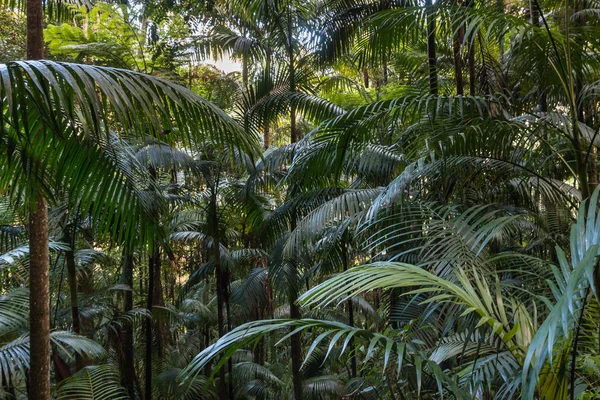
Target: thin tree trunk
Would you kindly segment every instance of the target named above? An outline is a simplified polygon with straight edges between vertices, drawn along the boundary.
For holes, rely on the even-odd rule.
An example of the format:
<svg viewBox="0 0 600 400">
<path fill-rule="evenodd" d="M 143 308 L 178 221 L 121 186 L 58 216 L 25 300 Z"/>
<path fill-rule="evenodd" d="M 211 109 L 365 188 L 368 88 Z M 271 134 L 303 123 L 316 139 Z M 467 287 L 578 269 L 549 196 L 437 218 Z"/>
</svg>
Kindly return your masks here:
<svg viewBox="0 0 600 400">
<path fill-rule="evenodd" d="M 464 88 L 462 68 L 461 49 L 464 36 L 465 27 L 462 24 L 453 38 L 453 47 L 454 67 L 455 71 L 454 71 L 456 87 L 457 95 L 464 95 Z M 454 2 L 455 5 L 458 5 L 458 2 Z"/>
<path fill-rule="evenodd" d="M 302 346 L 300 333 L 297 333 L 291 336 L 290 344 L 292 368 L 292 374 L 294 394 L 295 400 L 302 400 L 303 394 L 302 376 L 301 372 L 302 358 Z M 290 317 L 293 319 L 302 319 L 300 308 L 296 303 L 298 297 L 298 293 L 290 287 L 289 297 L 290 309 Z M 290 231 L 295 231 L 297 224 L 296 210 L 293 210 L 290 226 Z M 296 196 L 297 188 L 293 187 L 291 191 L 291 197 Z M 292 332 L 295 328 L 291 328 Z"/>
<path fill-rule="evenodd" d="M 505 52 L 505 35 L 501 34 L 499 38 L 499 42 L 500 58 L 503 58 L 503 56 Z M 503 13 L 505 12 L 505 4 L 504 0 L 497 0 L 497 7 L 500 12 Z"/>
<path fill-rule="evenodd" d="M 540 27 L 540 10 L 538 6 L 536 1 L 530 0 L 529 2 L 530 14 L 530 21 L 532 25 L 536 27 Z M 538 104 L 538 110 L 541 112 L 547 112 L 548 109 L 547 98 L 545 91 L 543 88 L 543 82 L 538 82 L 539 87 Z"/>
<path fill-rule="evenodd" d="M 29 223 L 30 271 L 30 362 L 28 394 L 30 399 L 50 399 L 50 313 L 49 282 L 49 254 L 48 250 L 49 240 L 48 213 L 46 201 L 40 192 L 34 191 L 30 210 Z M 27 14 L 27 46 L 26 51 L 27 59 L 32 60 L 42 59 L 44 55 L 42 0 L 26 0 Z"/>
<path fill-rule="evenodd" d="M 154 243 L 154 251 L 152 255 L 153 260 L 152 264 L 153 268 L 152 274 L 154 275 L 152 297 L 153 295 L 152 306 L 164 307 L 164 297 L 162 285 L 161 267 L 162 267 L 160 247 L 158 243 Z M 161 357 L 165 354 L 166 343 L 168 335 L 166 334 L 167 329 L 164 322 L 156 321 L 153 326 L 157 352 L 158 356 Z"/>
<path fill-rule="evenodd" d="M 270 147 L 270 124 L 267 122 L 266 121 L 264 128 L 264 143 L 263 147 L 265 151 L 266 150 Z"/>
<path fill-rule="evenodd" d="M 289 70 L 290 92 L 293 93 L 296 91 L 296 84 L 294 52 L 294 49 L 292 37 L 291 16 L 291 11 L 288 11 L 288 56 Z M 296 104 L 292 99 L 292 103 L 290 107 L 290 136 L 292 144 L 297 142 L 298 138 L 296 124 Z"/>
<path fill-rule="evenodd" d="M 120 362 L 122 382 L 124 387 L 131 398 L 135 398 L 135 370 L 133 342 L 133 325 L 126 319 L 122 326 L 120 334 L 121 350 L 121 358 Z M 120 282 L 125 285 L 129 286 L 130 290 L 123 290 L 123 311 L 126 313 L 133 309 L 133 271 L 134 265 L 132 248 L 124 248 L 124 252 L 122 271 Z"/>
<path fill-rule="evenodd" d="M 50 399 L 50 307 L 49 284 L 49 253 L 48 249 L 49 241 L 48 218 L 47 203 L 39 191 L 36 195 L 35 208 L 32 206 L 29 219 L 30 272 L 30 342 L 29 399 Z"/>
<path fill-rule="evenodd" d="M 271 128 L 269 120 L 265 120 L 264 125 L 264 136 L 263 147 L 265 151 L 270 147 L 271 139 Z M 265 59 L 265 71 L 264 69 L 265 76 L 269 83 L 271 80 L 271 61 L 272 53 L 270 49 L 271 48 L 267 48 Z"/>
<path fill-rule="evenodd" d="M 145 400 L 151 400 L 152 396 L 152 352 L 153 340 L 152 317 L 146 318 L 145 331 L 146 340 L 145 347 Z M 152 313 L 153 304 L 154 282 L 154 265 L 155 257 L 149 257 L 148 274 L 147 303 L 146 307 L 148 312 Z M 152 249 L 153 253 L 154 249 Z"/>
<path fill-rule="evenodd" d="M 475 33 L 468 39 L 468 52 L 467 56 L 468 60 L 469 80 L 469 93 L 472 97 L 476 95 L 476 76 L 475 53 Z M 469 8 L 473 8 L 475 5 L 475 0 L 469 0 L 468 5 Z"/>
<path fill-rule="evenodd" d="M 298 136 L 296 124 L 296 105 L 294 101 L 295 100 L 291 100 L 290 111 L 290 141 L 292 144 L 298 142 Z M 296 92 L 295 79 L 295 70 L 293 56 L 293 52 L 290 52 L 290 92 Z"/>
<path fill-rule="evenodd" d="M 302 378 L 300 370 L 302 361 L 302 356 L 301 335 L 297 333 L 291 336 L 291 351 L 293 382 L 293 387 L 295 400 L 302 400 L 303 395 Z M 296 91 L 295 73 L 294 52 L 291 7 L 291 0 L 288 9 L 288 53 L 290 88 L 291 93 Z M 298 139 L 296 129 L 296 105 L 292 102 L 290 114 L 291 143 L 296 143 Z M 290 293 L 290 315 L 292 319 L 301 319 L 300 307 L 295 302 L 297 298 L 297 293 Z M 296 221 L 293 215 L 291 229 L 295 229 Z"/>
<path fill-rule="evenodd" d="M 529 2 L 530 14 L 530 21 L 534 26 L 539 27 L 540 27 L 540 11 L 537 5 L 535 0 L 530 0 Z"/>
<path fill-rule="evenodd" d="M 351 377 L 353 378 L 357 376 L 357 363 L 354 342 L 353 337 L 349 343 L 349 348 L 351 356 Z M 354 326 L 354 313 L 352 299 L 348 299 L 347 304 L 349 326 Z M 348 267 L 348 261 L 347 246 L 345 240 L 342 244 L 342 253 L 343 267 L 343 271 L 347 271 Z"/>
<path fill-rule="evenodd" d="M 302 377 L 301 371 L 300 371 L 302 363 L 302 352 L 301 335 L 297 333 L 291 336 L 291 351 L 293 382 L 294 396 L 295 400 L 301 400 L 303 396 Z M 295 298 L 290 303 L 290 315 L 292 319 L 301 319 L 301 314 L 299 306 L 295 302 Z"/>
<path fill-rule="evenodd" d="M 435 13 L 432 4 L 432 0 L 426 0 L 425 4 L 427 8 L 427 47 L 429 71 L 429 77 L 430 95 L 438 95 L 438 86 L 436 46 L 436 41 L 435 37 L 436 25 Z"/>
<path fill-rule="evenodd" d="M 244 53 L 242 56 L 242 83 L 244 92 L 248 92 L 248 74 L 249 76 L 248 69 L 248 54 Z"/>
<path fill-rule="evenodd" d="M 210 209 L 211 227 L 213 239 L 213 253 L 215 268 L 217 299 L 217 314 L 218 334 L 219 338 L 223 337 L 225 333 L 225 329 L 226 319 L 224 314 L 226 285 L 225 276 L 222 269 L 220 253 L 220 242 L 219 225 L 216 194 L 218 182 L 215 182 L 212 191 Z M 229 398 L 229 393 L 225 376 L 225 368 L 219 369 L 219 381 L 218 390 L 219 398 L 223 400 Z"/>
<path fill-rule="evenodd" d="M 69 249 L 65 253 L 66 263 L 68 275 L 68 280 L 70 295 L 70 299 L 72 322 L 72 329 L 75 334 L 80 334 L 81 330 L 81 325 L 78 304 L 78 287 L 75 260 L 75 239 L 74 234 L 75 226 L 66 226 L 64 241 L 69 244 Z M 83 358 L 80 353 L 75 353 L 76 371 L 80 370 L 85 366 Z"/>
<path fill-rule="evenodd" d="M 470 95 L 473 96 L 477 95 L 476 88 L 476 75 L 475 56 L 474 41 L 469 41 L 468 53 L 469 75 L 469 87 Z"/>
</svg>

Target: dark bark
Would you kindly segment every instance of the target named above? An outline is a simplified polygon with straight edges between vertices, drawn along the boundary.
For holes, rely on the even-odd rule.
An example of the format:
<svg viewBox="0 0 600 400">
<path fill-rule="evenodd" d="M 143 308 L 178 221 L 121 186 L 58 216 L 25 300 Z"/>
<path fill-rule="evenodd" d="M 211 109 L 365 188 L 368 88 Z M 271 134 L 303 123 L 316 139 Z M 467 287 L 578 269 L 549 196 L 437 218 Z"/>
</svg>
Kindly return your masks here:
<svg viewBox="0 0 600 400">
<path fill-rule="evenodd" d="M 34 191 L 29 219 L 30 273 L 30 362 L 28 394 L 31 399 L 50 399 L 50 335 L 49 262 L 48 244 L 49 238 L 47 203 L 41 193 Z M 44 55 L 42 0 L 26 0 L 27 47 L 26 51 L 27 59 L 32 60 L 42 59 Z"/>
<path fill-rule="evenodd" d="M 152 306 L 164 307 L 164 297 L 162 285 L 163 280 L 161 274 L 162 264 L 160 247 L 158 243 L 154 243 L 154 251 L 152 255 L 153 260 L 152 264 L 153 268 L 152 273 L 154 275 L 152 297 Z M 154 336 L 156 344 L 157 353 L 160 357 L 164 356 L 168 338 L 168 329 L 166 326 L 164 321 L 155 321 L 153 325 L 154 331 Z"/>
<path fill-rule="evenodd" d="M 293 382 L 294 396 L 295 400 L 301 400 L 303 396 L 302 377 L 300 369 L 302 364 L 302 352 L 301 335 L 297 333 L 291 336 L 291 356 L 292 366 Z M 292 319 L 301 319 L 301 314 L 299 306 L 296 304 L 295 300 L 290 302 L 290 315 Z"/>
<path fill-rule="evenodd" d="M 81 330 L 81 325 L 78 304 L 78 287 L 77 278 L 74 248 L 75 250 L 74 226 L 68 226 L 65 230 L 65 234 L 64 241 L 69 244 L 69 249 L 65 253 L 66 264 L 67 268 L 70 297 L 70 301 L 72 321 L 72 329 L 75 334 L 80 334 Z M 81 370 L 85 365 L 83 357 L 80 353 L 75 353 L 76 371 Z"/>
<path fill-rule="evenodd" d="M 29 219 L 30 272 L 30 344 L 29 399 L 50 399 L 50 316 L 49 275 L 49 255 L 48 248 L 49 242 L 48 213 L 46 201 L 41 194 L 37 192 L 35 204 L 31 207 Z"/>
<path fill-rule="evenodd" d="M 126 390 L 131 398 L 135 398 L 135 370 L 133 340 L 133 327 L 130 321 L 125 320 L 121 328 L 120 333 L 121 353 L 120 366 L 122 382 L 123 386 Z M 132 290 L 123 290 L 123 312 L 130 312 L 133 308 L 133 270 L 134 266 L 133 251 L 129 248 L 124 249 L 122 270 L 120 282 L 125 285 L 128 285 Z"/>
<path fill-rule="evenodd" d="M 287 49 L 288 53 L 290 92 L 293 93 L 296 91 L 296 77 L 294 53 L 294 48 L 292 36 L 293 35 L 292 31 L 291 10 L 288 10 L 288 40 L 289 40 Z M 290 107 L 290 137 L 291 143 L 296 143 L 298 140 L 298 134 L 296 124 L 296 104 L 292 99 Z"/>
<path fill-rule="evenodd" d="M 453 48 L 454 68 L 455 80 L 457 95 L 464 95 L 464 87 L 462 67 L 461 50 L 465 30 L 464 26 L 461 26 L 458 31 L 453 38 Z"/>
<path fill-rule="evenodd" d="M 426 0 L 425 4 L 427 8 L 427 48 L 429 72 L 429 79 L 430 95 L 438 95 L 437 55 L 436 54 L 436 27 L 435 10 L 433 9 L 432 0 Z"/>
<path fill-rule="evenodd" d="M 469 93 L 472 97 L 476 95 L 476 76 L 475 53 L 475 37 L 473 34 L 468 41 L 468 52 L 467 56 L 468 60 L 469 86 Z M 469 0 L 468 5 L 471 9 L 475 4 L 475 0 Z"/>
<path fill-rule="evenodd" d="M 369 88 L 369 75 L 368 68 L 366 67 L 364 67 L 362 71 L 363 75 L 363 79 L 364 85 L 365 88 Z"/>
<path fill-rule="evenodd" d="M 541 27 L 540 14 L 540 10 L 538 5 L 536 1 L 530 0 L 529 4 L 530 10 L 530 21 L 533 26 L 537 27 Z M 539 90 L 538 103 L 538 108 L 539 112 L 548 112 L 547 96 L 543 88 L 541 83 Z"/>
<path fill-rule="evenodd" d="M 294 400 L 301 400 L 303 392 L 301 370 L 302 356 L 301 335 L 297 333 L 291 336 L 291 354 L 293 381 Z M 290 2 L 288 9 L 288 53 L 290 88 L 291 93 L 296 91 L 294 54 L 294 47 L 292 25 L 292 17 L 291 13 L 292 5 Z M 291 143 L 296 143 L 298 139 L 296 128 L 296 106 L 292 101 L 290 115 Z M 291 293 L 289 298 L 290 302 L 290 310 L 291 318 L 296 319 L 301 319 L 300 308 L 296 305 L 297 293 Z M 291 228 L 294 229 L 296 224 L 295 215 L 292 218 Z"/>
<path fill-rule="evenodd" d="M 225 274 L 221 264 L 220 243 L 219 220 L 217 205 L 217 192 L 218 182 L 215 182 L 212 188 L 210 210 L 210 214 L 213 243 L 213 252 L 216 280 L 217 302 L 217 314 L 218 334 L 220 339 L 225 333 L 225 326 L 227 322 L 224 313 L 226 294 L 226 288 L 227 286 Z M 219 369 L 219 379 L 218 392 L 220 400 L 229 398 L 229 393 L 225 376 L 225 368 Z"/>
<path fill-rule="evenodd" d="M 474 42 L 470 41 L 468 52 L 469 79 L 469 87 L 470 95 L 473 96 L 477 95 L 476 88 L 476 76 L 475 57 Z"/>
<path fill-rule="evenodd" d="M 26 0 L 27 14 L 27 48 L 26 52 L 28 60 L 36 60 L 44 58 L 43 22 L 42 4 L 42 0 Z"/>
<path fill-rule="evenodd" d="M 357 376 L 357 363 L 354 342 L 353 337 L 349 343 L 349 349 L 351 357 L 351 373 L 353 378 Z M 354 326 L 354 311 L 353 306 L 352 299 L 347 300 L 347 306 L 349 326 Z M 342 253 L 343 271 L 347 271 L 348 267 L 348 260 L 347 247 L 346 242 L 342 242 Z"/>
<path fill-rule="evenodd" d="M 540 27 L 540 10 L 535 0 L 531 0 L 529 1 L 530 13 L 530 20 L 533 26 Z"/>
<path fill-rule="evenodd" d="M 146 340 L 145 347 L 145 400 L 151 400 L 152 396 L 152 352 L 153 340 L 152 317 L 146 318 L 145 331 Z M 149 312 L 152 312 L 153 305 L 154 281 L 154 274 L 155 266 L 154 268 L 155 257 L 149 257 L 148 277 L 147 303 L 146 307 Z"/>
</svg>

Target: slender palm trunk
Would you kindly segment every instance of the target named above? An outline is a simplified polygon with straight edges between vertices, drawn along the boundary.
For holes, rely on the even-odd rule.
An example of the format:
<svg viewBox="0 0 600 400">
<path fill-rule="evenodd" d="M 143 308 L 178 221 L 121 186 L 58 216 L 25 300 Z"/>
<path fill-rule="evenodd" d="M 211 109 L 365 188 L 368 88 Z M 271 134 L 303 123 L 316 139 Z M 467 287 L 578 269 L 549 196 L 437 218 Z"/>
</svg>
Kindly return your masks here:
<svg viewBox="0 0 600 400">
<path fill-rule="evenodd" d="M 302 376 L 301 372 L 302 358 L 302 350 L 301 335 L 298 333 L 292 335 L 290 341 L 290 346 L 291 354 L 294 396 L 295 400 L 302 400 L 303 394 Z M 293 319 L 301 319 L 302 317 L 300 309 L 296 302 L 298 295 L 294 290 L 290 289 L 289 299 L 290 305 L 290 317 Z M 297 224 L 295 212 L 294 213 L 291 220 L 291 232 L 295 229 Z M 292 193 L 296 192 L 292 189 Z"/>
<path fill-rule="evenodd" d="M 351 370 L 352 378 L 357 377 L 357 364 L 355 348 L 353 338 L 349 343 L 349 348 L 351 356 Z M 354 311 L 353 306 L 352 299 L 347 300 L 347 306 L 349 326 L 354 326 Z M 348 267 L 348 261 L 347 246 L 345 241 L 343 241 L 342 246 L 342 251 L 343 271 L 347 271 Z"/>
<path fill-rule="evenodd" d="M 163 279 L 161 275 L 162 264 L 160 247 L 158 243 L 154 243 L 154 251 L 152 255 L 153 260 L 152 264 L 154 268 L 152 272 L 154 276 L 152 298 L 152 306 L 164 307 Z M 168 334 L 166 333 L 168 329 L 163 321 L 156 321 L 153 327 L 157 353 L 159 357 L 164 356 L 168 338 Z"/>
<path fill-rule="evenodd" d="M 464 88 L 462 66 L 461 51 L 462 43 L 464 36 L 465 26 L 461 25 L 457 32 L 454 34 L 453 41 L 453 47 L 454 69 L 456 89 L 457 95 L 464 95 Z M 454 2 L 455 5 L 458 5 L 458 2 Z"/>
<path fill-rule="evenodd" d="M 37 192 L 35 206 L 31 209 L 29 221 L 30 271 L 30 344 L 29 399 L 50 399 L 50 319 L 49 272 L 49 258 L 48 245 L 49 241 L 48 224 L 48 214 L 46 201 L 41 194 Z"/>
<path fill-rule="evenodd" d="M 302 347 L 300 334 L 297 333 L 291 336 L 291 352 L 292 366 L 293 380 L 294 396 L 295 400 L 301 400 L 303 396 L 302 377 L 300 369 L 301 369 L 302 359 Z M 292 319 L 301 319 L 301 314 L 299 306 L 295 303 L 296 297 L 290 303 L 290 315 Z"/>
<path fill-rule="evenodd" d="M 288 56 L 289 72 L 290 92 L 293 93 L 296 91 L 296 73 L 295 69 L 294 48 L 293 40 L 292 35 L 293 35 L 292 28 L 291 10 L 288 10 Z M 296 143 L 298 139 L 297 133 L 296 122 L 296 105 L 293 100 L 290 107 L 290 133 L 291 143 Z M 291 9 L 291 3 L 290 6 Z"/>
<path fill-rule="evenodd" d="M 221 264 L 220 243 L 219 220 L 217 205 L 217 188 L 218 182 L 215 182 L 212 188 L 210 208 L 211 227 L 213 243 L 213 253 L 215 269 L 217 300 L 217 316 L 218 334 L 219 338 L 223 337 L 225 333 L 226 318 L 224 314 L 226 293 L 226 278 Z M 229 393 L 225 376 L 225 368 L 219 369 L 219 383 L 218 390 L 219 398 L 224 400 L 229 398 Z"/>
<path fill-rule="evenodd" d="M 301 334 L 297 333 L 291 336 L 291 354 L 293 381 L 294 400 L 301 400 L 303 396 L 302 378 L 301 374 L 302 354 Z M 293 32 L 292 27 L 292 5 L 291 0 L 288 7 L 288 53 L 290 92 L 296 92 L 296 85 Z M 296 106 L 293 101 L 290 108 L 290 127 L 291 143 L 296 143 L 298 139 L 296 125 Z M 297 293 L 290 293 L 290 315 L 292 319 L 301 319 L 300 307 L 296 304 L 297 297 Z M 296 221 L 294 216 L 292 217 L 291 230 L 295 229 Z"/>
<path fill-rule="evenodd" d="M 469 79 L 469 92 L 471 96 L 475 96 L 477 94 L 476 89 L 476 75 L 475 56 L 474 41 L 470 41 L 468 49 L 468 57 Z"/>
<path fill-rule="evenodd" d="M 49 241 L 48 213 L 46 201 L 41 193 L 34 191 L 29 219 L 30 273 L 30 363 L 28 392 L 29 398 L 42 400 L 50 398 L 50 343 L 49 336 L 50 332 L 49 263 L 48 245 Z M 34 60 L 44 58 L 43 25 L 42 4 L 41 0 L 26 0 L 27 12 L 27 59 Z"/>
<path fill-rule="evenodd" d="M 290 112 L 290 142 L 295 144 L 298 140 L 298 136 L 296 124 L 296 110 L 297 108 L 295 102 L 291 99 Z M 295 70 L 293 48 L 289 52 L 289 64 L 290 86 L 290 92 L 296 92 L 295 75 Z"/>
<path fill-rule="evenodd" d="M 242 80 L 243 90 L 246 92 L 248 89 L 248 81 L 249 81 L 248 77 L 249 73 L 248 68 L 248 54 L 244 53 L 242 57 Z"/>
<path fill-rule="evenodd" d="M 436 34 L 435 36 L 436 27 L 435 12 L 432 5 L 432 0 L 426 0 L 425 4 L 427 8 L 427 47 L 429 71 L 429 77 L 430 95 L 437 95 L 438 93 L 437 58 L 436 51 Z"/>
<path fill-rule="evenodd" d="M 271 137 L 271 130 L 270 123 L 267 119 L 264 126 L 264 134 L 263 147 L 265 151 L 270 147 Z M 269 47 L 267 49 L 265 59 L 265 75 L 270 82 L 271 79 L 271 64 L 272 52 Z"/>
<path fill-rule="evenodd" d="M 80 334 L 81 330 L 81 325 L 78 304 L 78 287 L 75 260 L 75 233 L 74 235 L 75 226 L 71 227 L 67 227 L 65 233 L 64 241 L 69 244 L 69 250 L 65 251 L 65 256 L 68 276 L 68 280 L 70 295 L 71 314 L 72 318 L 72 329 L 75 334 Z M 84 366 L 84 361 L 82 356 L 78 353 L 75 354 L 76 366 L 76 371 L 81 370 Z"/>
<path fill-rule="evenodd" d="M 145 341 L 146 339 L 145 348 L 145 395 L 144 400 L 151 400 L 152 396 L 152 350 L 153 342 L 152 321 L 152 317 L 147 317 L 145 323 Z M 155 257 L 149 257 L 148 276 L 147 301 L 146 309 L 150 312 L 152 312 L 153 305 L 154 279 L 155 275 L 153 271 L 155 269 L 154 265 Z"/>
<path fill-rule="evenodd" d="M 530 15 L 530 21 L 532 25 L 536 27 L 540 27 L 540 10 L 536 1 L 532 0 L 529 1 Z M 541 112 L 547 112 L 548 110 L 547 97 L 545 91 L 543 87 L 543 83 L 541 82 L 537 84 L 541 87 L 539 89 L 538 102 L 538 110 Z"/>
<path fill-rule="evenodd" d="M 469 93 L 472 97 L 476 95 L 476 77 L 475 54 L 475 34 L 468 38 L 468 49 L 467 60 L 468 64 L 469 84 Z M 468 0 L 468 8 L 473 8 L 475 5 L 475 0 Z"/>
<path fill-rule="evenodd" d="M 133 349 L 133 325 L 127 320 L 125 320 L 120 331 L 121 351 L 120 367 L 122 382 L 130 397 L 135 399 L 135 369 Z M 123 310 L 125 313 L 133 310 L 133 271 L 134 265 L 132 248 L 126 247 L 123 253 L 123 264 L 121 278 L 120 280 L 122 284 L 129 286 L 132 290 L 123 290 Z"/>
</svg>

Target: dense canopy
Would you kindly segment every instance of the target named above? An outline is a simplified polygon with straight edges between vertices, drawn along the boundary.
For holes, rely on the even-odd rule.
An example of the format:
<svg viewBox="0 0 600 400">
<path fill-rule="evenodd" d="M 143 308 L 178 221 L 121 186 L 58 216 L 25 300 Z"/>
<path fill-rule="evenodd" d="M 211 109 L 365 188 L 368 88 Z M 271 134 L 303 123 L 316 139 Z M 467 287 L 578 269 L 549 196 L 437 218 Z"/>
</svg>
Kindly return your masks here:
<svg viewBox="0 0 600 400">
<path fill-rule="evenodd" d="M 600 171 L 600 4 L 595 0 L 323 0 L 81 1 L 0 0 L 0 399 L 217 399 L 222 400 L 399 399 L 600 399 Z"/>
</svg>

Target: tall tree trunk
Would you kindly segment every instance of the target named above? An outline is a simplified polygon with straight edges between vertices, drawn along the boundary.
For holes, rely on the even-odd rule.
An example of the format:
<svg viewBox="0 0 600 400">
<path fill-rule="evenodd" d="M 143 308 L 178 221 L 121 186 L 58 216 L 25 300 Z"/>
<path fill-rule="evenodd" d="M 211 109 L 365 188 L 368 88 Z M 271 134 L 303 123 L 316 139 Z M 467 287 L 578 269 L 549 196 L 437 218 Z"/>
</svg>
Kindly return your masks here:
<svg viewBox="0 0 600 400">
<path fill-rule="evenodd" d="M 121 328 L 120 333 L 121 353 L 120 366 L 122 382 L 130 398 L 135 398 L 135 370 L 133 340 L 133 326 L 129 320 L 125 320 Z M 133 252 L 130 247 L 126 247 L 123 252 L 123 259 L 122 272 L 120 282 L 125 285 L 129 286 L 130 290 L 123 290 L 123 310 L 125 313 L 133 310 L 133 269 L 134 267 Z"/>
<path fill-rule="evenodd" d="M 301 400 L 303 396 L 302 378 L 301 373 L 302 356 L 301 335 L 297 333 L 291 336 L 291 351 L 293 382 L 293 387 L 295 400 Z M 288 55 L 290 87 L 291 92 L 296 92 L 294 54 L 294 47 L 292 25 L 292 18 L 291 13 L 292 7 L 291 0 L 288 9 Z M 298 139 L 296 129 L 296 105 L 292 102 L 290 114 L 291 143 L 296 143 Z M 290 315 L 292 319 L 301 319 L 300 307 L 295 303 L 297 299 L 297 293 L 290 293 Z M 295 230 L 296 222 L 295 214 L 292 218 L 291 230 Z"/>
<path fill-rule="evenodd" d="M 429 72 L 429 79 L 430 95 L 438 95 L 437 55 L 436 54 L 436 21 L 435 10 L 433 10 L 432 0 L 426 0 L 425 4 L 427 8 L 427 48 Z"/>
<path fill-rule="evenodd" d="M 219 223 L 217 205 L 217 188 L 218 182 L 215 182 L 211 192 L 210 214 L 212 235 L 213 239 L 213 253 L 215 269 L 217 298 L 217 314 L 218 334 L 219 338 L 223 337 L 225 333 L 225 326 L 227 322 L 224 314 L 226 291 L 226 281 L 224 272 L 221 264 Z M 219 398 L 223 400 L 229 398 L 229 393 L 225 376 L 225 368 L 219 369 L 219 383 L 218 390 Z"/>
<path fill-rule="evenodd" d="M 357 365 L 355 348 L 353 338 L 349 343 L 349 348 L 351 356 L 351 370 L 352 378 L 357 377 Z M 347 245 L 342 236 L 343 243 L 342 244 L 342 253 L 343 271 L 347 271 L 348 267 L 348 262 Z M 352 299 L 348 299 L 347 304 L 348 316 L 349 326 L 354 326 L 354 311 L 353 306 Z"/>
<path fill-rule="evenodd" d="M 300 370 L 302 363 L 302 352 L 301 335 L 297 333 L 291 336 L 291 352 L 294 396 L 295 400 L 301 400 L 303 396 L 302 375 Z M 296 303 L 297 296 L 294 296 L 290 304 L 290 315 L 292 319 L 301 319 L 301 314 L 299 306 Z"/>
<path fill-rule="evenodd" d="M 290 111 L 290 141 L 292 144 L 298 142 L 298 136 L 296 124 L 296 112 L 297 108 L 294 100 L 291 100 Z M 290 79 L 290 92 L 296 92 L 295 77 L 295 68 L 294 64 L 293 49 L 289 55 L 289 61 L 290 65 L 289 69 Z"/>
<path fill-rule="evenodd" d="M 468 39 L 468 52 L 467 56 L 468 60 L 469 80 L 469 93 L 472 97 L 476 95 L 476 77 L 475 54 L 475 33 Z M 468 5 L 469 8 L 473 8 L 475 5 L 475 0 L 469 0 Z"/>
<path fill-rule="evenodd" d="M 296 91 L 296 76 L 294 54 L 294 46 L 292 36 L 291 13 L 291 9 L 288 12 L 288 56 L 289 70 L 290 92 L 293 93 Z M 292 103 L 290 107 L 290 136 L 292 144 L 297 142 L 298 138 L 296 124 L 296 104 L 292 99 Z"/>
<path fill-rule="evenodd" d="M 536 27 L 540 27 L 540 9 L 539 9 L 535 0 L 530 0 L 529 2 L 530 14 L 530 22 Z"/>
<path fill-rule="evenodd" d="M 150 316 L 146 318 L 145 331 L 146 340 L 145 347 L 145 400 L 151 400 L 152 396 L 152 352 L 153 340 L 152 317 Z M 147 303 L 146 308 L 151 313 L 153 308 L 154 280 L 155 276 L 154 272 L 155 268 L 154 266 L 155 258 L 152 256 L 149 257 L 148 274 Z M 154 249 L 152 249 L 152 254 L 154 253 Z"/>
<path fill-rule="evenodd" d="M 162 264 L 160 247 L 158 243 L 154 243 L 154 251 L 152 255 L 153 260 L 152 264 L 154 268 L 152 272 L 154 276 L 152 298 L 152 306 L 164 307 L 164 297 L 162 284 L 163 280 L 161 274 Z M 156 344 L 157 353 L 159 357 L 164 356 L 168 337 L 167 328 L 164 322 L 159 321 L 155 321 L 153 326 L 154 330 L 154 336 Z"/>
<path fill-rule="evenodd" d="M 297 333 L 291 336 L 290 344 L 292 367 L 292 372 L 294 395 L 295 400 L 302 400 L 303 394 L 302 376 L 301 372 L 302 360 L 302 346 L 300 333 Z M 296 303 L 299 294 L 294 290 L 290 289 L 289 297 L 290 307 L 290 317 L 293 319 L 302 319 L 300 308 Z M 297 223 L 296 210 L 294 210 L 292 216 L 290 230 L 293 232 L 296 228 Z M 296 189 L 291 189 L 292 197 L 295 195 Z M 292 332 L 295 328 L 291 328 Z"/>
<path fill-rule="evenodd" d="M 462 66 L 461 51 L 462 43 L 464 36 L 465 28 L 462 24 L 456 33 L 453 38 L 453 47 L 454 69 L 455 80 L 457 95 L 464 95 L 464 88 Z M 455 1 L 454 4 L 459 6 L 459 3 Z"/>
<path fill-rule="evenodd" d="M 539 28 L 540 26 L 540 10 L 536 1 L 534 0 L 529 0 L 530 16 L 530 21 L 532 25 Z M 541 112 L 548 112 L 547 96 L 543 87 L 543 82 L 538 82 L 538 110 Z"/>
<path fill-rule="evenodd" d="M 46 201 L 40 192 L 34 191 L 30 209 L 29 224 L 30 270 L 30 367 L 28 379 L 29 383 L 29 399 L 50 399 L 50 318 L 49 277 L 49 254 L 48 250 L 49 240 L 48 213 Z M 42 59 L 44 55 L 42 0 L 26 0 L 27 14 L 27 46 L 26 51 L 27 59 L 32 60 Z"/>
<path fill-rule="evenodd" d="M 468 57 L 469 79 L 469 95 L 474 96 L 477 94 L 476 89 L 476 74 L 474 41 L 470 41 L 468 49 Z"/>
<path fill-rule="evenodd" d="M 264 72 L 266 80 L 270 83 L 271 81 L 271 64 L 272 52 L 270 48 L 271 47 L 267 47 L 265 58 L 265 67 Z M 271 128 L 270 123 L 267 119 L 264 123 L 264 136 L 263 147 L 265 151 L 270 147 L 271 139 Z"/>
<path fill-rule="evenodd" d="M 505 35 L 500 33 L 499 42 L 500 58 L 502 58 L 505 52 Z M 497 9 L 502 13 L 506 12 L 505 11 L 505 4 L 504 0 L 496 0 Z"/>
<path fill-rule="evenodd" d="M 68 280 L 70 295 L 70 299 L 72 322 L 72 329 L 75 334 L 80 334 L 81 330 L 81 325 L 78 304 L 78 287 L 75 260 L 75 228 L 76 222 L 71 226 L 66 226 L 64 240 L 69 246 L 69 250 L 65 251 L 65 256 L 68 275 Z M 81 354 L 77 353 L 75 354 L 76 366 L 76 371 L 80 370 L 85 366 L 83 358 Z"/>
<path fill-rule="evenodd" d="M 248 67 L 248 55 L 249 54 L 245 53 L 242 56 L 242 83 L 244 92 L 248 92 L 248 74 L 249 76 Z"/>
<path fill-rule="evenodd" d="M 50 307 L 49 284 L 49 254 L 48 249 L 49 241 L 48 214 L 46 201 L 41 194 L 37 192 L 35 204 L 30 210 L 29 225 L 30 267 L 30 342 L 29 399 L 50 399 Z"/>
</svg>

